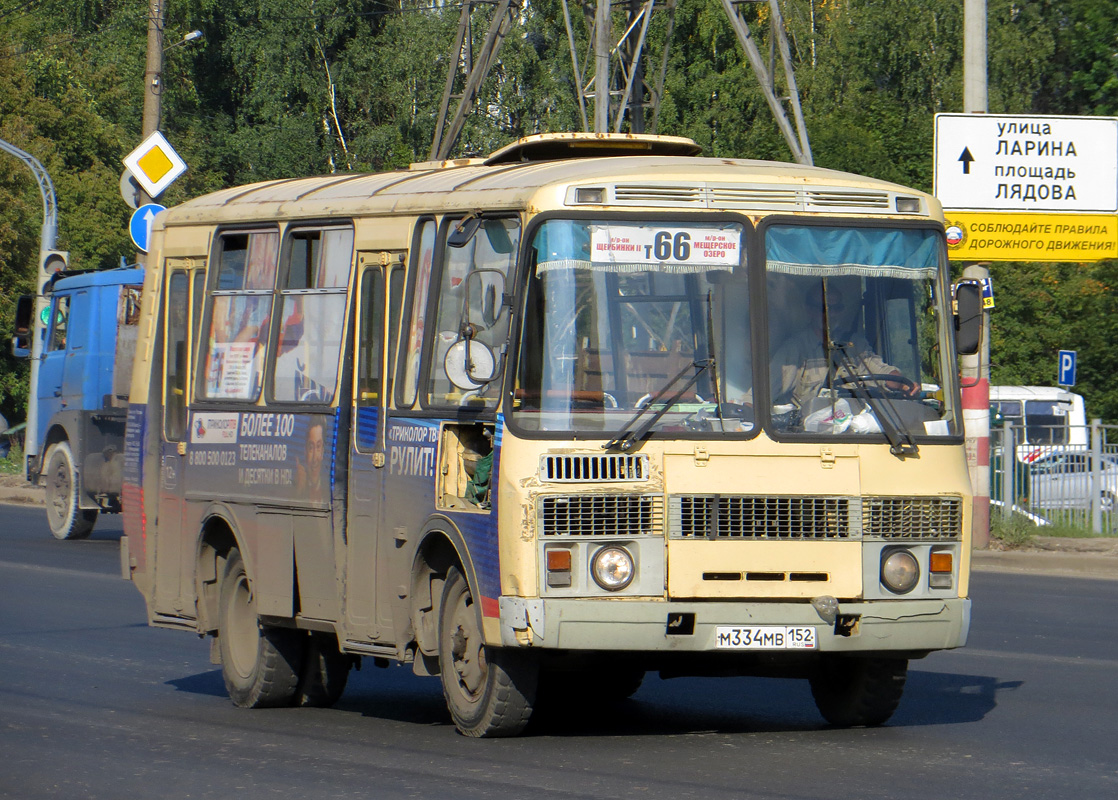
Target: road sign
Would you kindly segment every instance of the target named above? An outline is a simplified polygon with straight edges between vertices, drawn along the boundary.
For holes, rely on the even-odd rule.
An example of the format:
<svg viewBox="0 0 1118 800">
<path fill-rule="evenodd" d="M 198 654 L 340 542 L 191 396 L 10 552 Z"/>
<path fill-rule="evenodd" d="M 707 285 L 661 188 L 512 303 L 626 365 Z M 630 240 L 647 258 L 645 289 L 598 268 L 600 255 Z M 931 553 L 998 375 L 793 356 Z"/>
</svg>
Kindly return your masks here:
<svg viewBox="0 0 1118 800">
<path fill-rule="evenodd" d="M 149 247 L 153 220 L 159 212 L 165 210 L 164 206 L 152 203 L 143 205 L 136 210 L 131 217 L 129 225 L 129 231 L 133 242 L 139 250 L 146 253 Z"/>
<path fill-rule="evenodd" d="M 1082 117 L 952 114 L 936 114 L 935 119 L 935 193 L 945 209 L 1114 213 L 1118 208 L 1118 117 Z"/>
<path fill-rule="evenodd" d="M 995 307 L 992 277 L 979 278 L 981 288 L 982 306 L 984 310 L 989 310 Z"/>
<path fill-rule="evenodd" d="M 1118 258 L 1118 215 L 975 212 L 947 210 L 945 216 L 949 259 L 955 261 L 1005 261 L 1082 262 Z"/>
<path fill-rule="evenodd" d="M 125 165 L 150 197 L 156 198 L 187 169 L 185 163 L 162 135 L 158 131 L 153 133 L 138 147 L 122 160 Z"/>
<path fill-rule="evenodd" d="M 1077 351 L 1071 350 L 1060 350 L 1058 356 L 1058 385 L 1063 386 L 1074 386 L 1076 381 L 1076 373 Z"/>
<path fill-rule="evenodd" d="M 135 210 L 139 205 L 139 197 L 141 190 L 139 183 L 127 167 L 122 173 L 120 181 L 120 193 L 127 205 Z"/>
</svg>

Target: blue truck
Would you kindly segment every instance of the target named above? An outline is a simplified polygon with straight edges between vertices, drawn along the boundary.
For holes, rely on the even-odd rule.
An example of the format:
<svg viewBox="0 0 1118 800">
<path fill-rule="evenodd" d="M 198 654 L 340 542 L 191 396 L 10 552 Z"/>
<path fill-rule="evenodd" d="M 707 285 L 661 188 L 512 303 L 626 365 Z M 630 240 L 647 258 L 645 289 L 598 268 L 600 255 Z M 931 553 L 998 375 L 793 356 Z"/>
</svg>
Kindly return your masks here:
<svg viewBox="0 0 1118 800">
<path fill-rule="evenodd" d="M 27 430 L 25 471 L 28 480 L 45 488 L 47 519 L 53 535 L 59 539 L 80 539 L 90 535 L 99 513 L 120 513 L 125 425 L 143 282 L 143 269 L 127 268 L 94 272 L 58 272 L 43 290 L 47 305 L 35 320 L 35 297 L 21 297 L 17 309 L 14 354 L 30 358 L 35 350 L 40 354 L 37 375 L 30 388 L 29 408 L 34 405 Z M 34 336 L 40 337 L 39 348 L 34 347 Z"/>
</svg>

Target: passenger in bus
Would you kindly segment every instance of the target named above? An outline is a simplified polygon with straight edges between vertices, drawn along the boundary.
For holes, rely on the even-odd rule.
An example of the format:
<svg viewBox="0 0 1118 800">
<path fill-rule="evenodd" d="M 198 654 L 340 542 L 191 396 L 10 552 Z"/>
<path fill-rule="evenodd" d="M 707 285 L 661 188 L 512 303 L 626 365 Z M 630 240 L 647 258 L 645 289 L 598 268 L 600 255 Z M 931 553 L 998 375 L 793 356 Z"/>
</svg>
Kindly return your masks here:
<svg viewBox="0 0 1118 800">
<path fill-rule="evenodd" d="M 829 280 L 826 285 L 826 320 L 823 311 L 823 282 L 815 283 L 806 295 L 798 333 L 783 342 L 775 349 L 770 365 L 770 379 L 774 406 L 789 403 L 801 409 L 827 384 L 830 370 L 825 340 L 825 327 L 829 325 L 831 341 L 842 346 L 857 375 L 893 375 L 903 377 L 900 370 L 886 362 L 874 352 L 861 329 L 859 296 L 857 289 Z M 885 387 L 894 391 L 903 391 L 913 396 L 919 393 L 919 382 L 884 382 Z M 842 365 L 843 351 L 832 353 L 838 378 L 855 378 Z"/>
</svg>

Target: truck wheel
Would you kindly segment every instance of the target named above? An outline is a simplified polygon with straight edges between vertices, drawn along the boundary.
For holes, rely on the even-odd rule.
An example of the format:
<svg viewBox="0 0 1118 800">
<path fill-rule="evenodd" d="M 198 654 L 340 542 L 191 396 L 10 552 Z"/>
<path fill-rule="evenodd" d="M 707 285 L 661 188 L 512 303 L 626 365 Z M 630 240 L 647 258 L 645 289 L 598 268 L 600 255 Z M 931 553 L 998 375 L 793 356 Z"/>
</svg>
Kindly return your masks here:
<svg viewBox="0 0 1118 800">
<path fill-rule="evenodd" d="M 810 678 L 811 689 L 817 707 L 825 719 L 833 725 L 842 727 L 882 725 L 891 717 L 899 704 L 906 680 L 908 663 L 906 659 L 825 656 L 817 673 Z"/>
<path fill-rule="evenodd" d="M 447 706 L 459 731 L 469 737 L 500 737 L 518 735 L 529 722 L 536 693 L 539 670 L 537 662 L 529 655 L 509 649 L 484 646 L 477 612 L 469 586 L 460 572 L 452 567 L 447 576 L 440 605 L 439 632 L 440 673 Z"/>
<path fill-rule="evenodd" d="M 298 688 L 296 704 L 307 707 L 331 707 L 340 699 L 347 685 L 348 675 L 354 661 L 350 655 L 340 652 L 336 638 L 331 634 L 311 633 L 310 635 Z"/>
<path fill-rule="evenodd" d="M 225 686 L 234 704 L 243 708 L 291 706 L 296 699 L 299 671 L 306 648 L 306 637 L 295 630 L 264 626 L 260 623 L 256 610 L 253 590 L 238 550 L 234 548 L 229 552 L 221 583 L 220 596 L 219 648 Z"/>
<path fill-rule="evenodd" d="M 54 537 L 59 540 L 82 539 L 89 536 L 99 513 L 94 509 L 81 509 L 78 504 L 79 486 L 72 451 L 67 441 L 63 440 L 51 446 L 46 458 L 47 467 L 44 473 L 46 509 L 49 526 Z"/>
</svg>

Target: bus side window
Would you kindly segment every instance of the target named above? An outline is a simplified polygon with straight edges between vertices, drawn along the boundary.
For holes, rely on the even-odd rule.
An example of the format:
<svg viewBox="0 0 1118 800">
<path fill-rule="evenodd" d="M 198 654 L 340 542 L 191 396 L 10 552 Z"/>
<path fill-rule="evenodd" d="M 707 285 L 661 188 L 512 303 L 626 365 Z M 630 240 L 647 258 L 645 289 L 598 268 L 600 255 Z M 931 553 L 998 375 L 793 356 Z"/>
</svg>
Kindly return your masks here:
<svg viewBox="0 0 1118 800">
<path fill-rule="evenodd" d="M 469 335 L 493 356 L 493 369 L 499 371 L 509 329 L 510 315 L 502 305 L 517 256 L 520 232 L 519 221 L 514 218 L 488 218 L 483 220 L 472 237 L 462 246 L 445 246 L 443 252 L 434 343 L 429 369 L 427 389 L 427 405 L 444 406 L 478 402 L 478 398 L 491 408 L 498 402 L 500 374 L 492 374 L 493 380 L 469 391 L 451 383 L 447 370 L 447 359 L 451 348 Z M 456 229 L 457 220 L 452 220 L 444 226 L 443 237 Z M 470 357 L 476 367 L 480 354 Z"/>
<path fill-rule="evenodd" d="M 164 397 L 164 434 L 168 441 L 177 442 L 183 440 L 186 428 L 186 413 L 187 351 L 188 345 L 189 281 L 185 271 L 175 270 L 170 276 L 165 308 L 166 334 Z"/>
<path fill-rule="evenodd" d="M 435 246 L 436 226 L 433 220 L 428 219 L 418 222 L 412 254 L 410 289 L 411 295 L 410 311 L 407 324 L 407 335 L 398 362 L 402 375 L 402 380 L 398 388 L 401 407 L 410 407 L 414 404 L 418 390 L 421 355 Z"/>
<path fill-rule="evenodd" d="M 403 292 L 405 284 L 405 271 L 402 265 L 396 265 L 390 268 L 389 276 L 388 335 L 387 362 L 389 366 L 384 372 L 384 385 L 385 406 L 389 404 L 393 396 L 395 367 L 397 363 L 397 348 L 399 339 Z"/>
<path fill-rule="evenodd" d="M 270 325 L 279 237 L 276 230 L 221 235 L 218 245 L 216 286 L 213 291 L 204 356 L 199 359 L 201 368 L 200 396 L 209 399 L 234 399 L 254 401 L 259 397 L 263 352 Z"/>
<path fill-rule="evenodd" d="M 290 234 L 285 252 L 286 267 L 281 284 L 280 331 L 273 356 L 274 364 L 270 397 L 280 402 L 328 403 L 333 400 L 337 382 L 349 276 L 353 258 L 353 229 L 347 228 L 296 230 Z"/>
<path fill-rule="evenodd" d="M 378 423 L 376 411 L 365 412 L 366 408 L 376 409 L 380 403 L 384 386 L 382 373 L 384 288 L 383 273 L 381 267 L 377 266 L 365 271 L 361 277 L 358 327 L 357 380 L 357 401 L 356 443 L 359 450 L 370 450 L 376 447 Z"/>
</svg>

